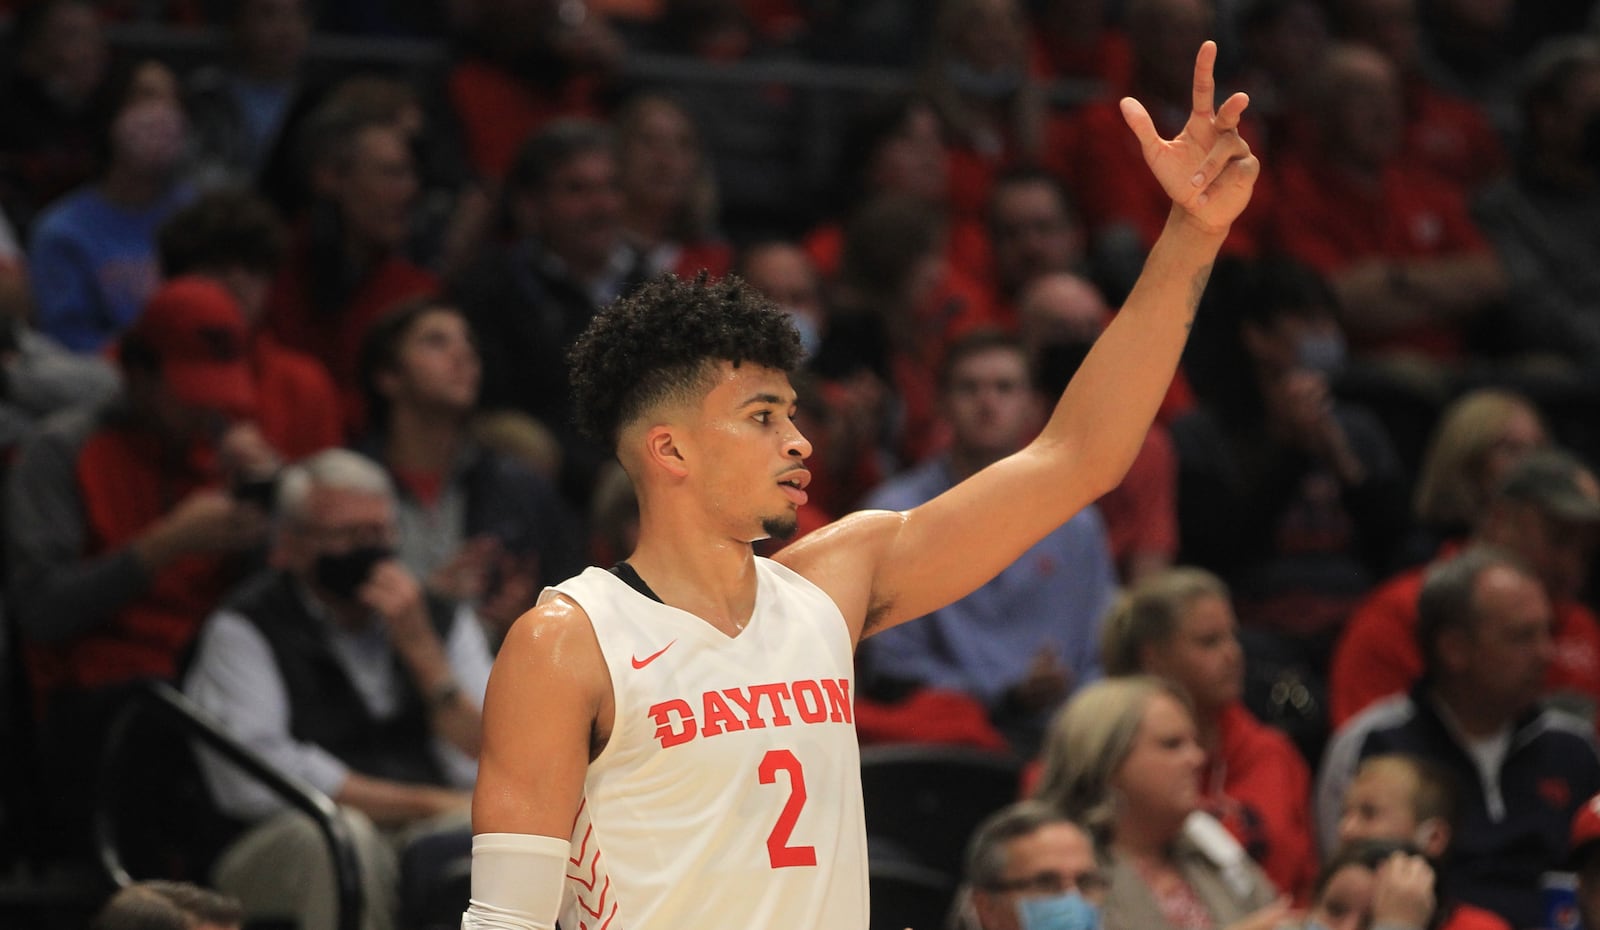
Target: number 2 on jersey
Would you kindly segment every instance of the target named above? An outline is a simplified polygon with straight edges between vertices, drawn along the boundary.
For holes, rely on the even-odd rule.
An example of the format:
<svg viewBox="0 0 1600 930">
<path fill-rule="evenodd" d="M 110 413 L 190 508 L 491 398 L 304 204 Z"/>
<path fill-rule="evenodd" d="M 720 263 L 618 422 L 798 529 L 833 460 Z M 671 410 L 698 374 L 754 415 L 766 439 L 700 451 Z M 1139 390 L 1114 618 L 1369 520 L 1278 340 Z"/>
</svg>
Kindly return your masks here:
<svg viewBox="0 0 1600 930">
<path fill-rule="evenodd" d="M 817 865 L 815 846 L 790 846 L 789 841 L 807 796 L 801 764 L 791 751 L 784 749 L 773 749 L 765 754 L 758 769 L 759 783 L 764 785 L 775 784 L 779 771 L 788 772 L 791 793 L 766 841 L 771 867 L 778 868 Z"/>
</svg>

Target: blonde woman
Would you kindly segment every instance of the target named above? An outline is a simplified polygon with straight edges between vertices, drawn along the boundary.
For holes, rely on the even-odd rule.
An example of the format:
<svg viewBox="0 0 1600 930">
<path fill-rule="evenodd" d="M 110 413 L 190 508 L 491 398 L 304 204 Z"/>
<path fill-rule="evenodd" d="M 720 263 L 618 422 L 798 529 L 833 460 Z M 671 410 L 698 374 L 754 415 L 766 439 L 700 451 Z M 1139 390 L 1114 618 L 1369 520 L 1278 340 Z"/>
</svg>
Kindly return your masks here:
<svg viewBox="0 0 1600 930">
<path fill-rule="evenodd" d="M 1419 536 L 1410 547 L 1410 556 L 1420 561 L 1433 557 L 1441 544 L 1462 540 L 1478 522 L 1501 479 L 1529 452 L 1548 444 L 1548 434 L 1536 407 L 1527 398 L 1506 389 L 1484 388 L 1462 395 L 1446 408 L 1437 423 L 1420 466 L 1413 503 Z"/>
<path fill-rule="evenodd" d="M 1130 589 L 1101 627 L 1102 665 L 1107 675 L 1157 674 L 1179 686 L 1190 702 L 1205 759 L 1199 778 L 1202 806 L 1226 825 L 1279 888 L 1303 900 L 1316 874 L 1316 862 L 1309 815 L 1311 774 L 1301 754 L 1284 733 L 1262 724 L 1243 704 L 1244 658 L 1236 632 L 1237 623 L 1226 585 L 1212 573 L 1194 567 L 1180 567 L 1159 572 Z"/>
<path fill-rule="evenodd" d="M 1187 694 L 1179 687 L 1155 676 L 1132 675 L 1105 679 L 1083 687 L 1055 718 L 1043 752 L 1043 772 L 1035 795 L 1091 830 L 1106 866 L 1110 887 L 1103 909 L 1105 930 L 1268 930 L 1291 918 L 1288 901 L 1278 896 L 1271 882 L 1218 822 L 1201 811 L 1200 775 L 1206 763 Z"/>
</svg>

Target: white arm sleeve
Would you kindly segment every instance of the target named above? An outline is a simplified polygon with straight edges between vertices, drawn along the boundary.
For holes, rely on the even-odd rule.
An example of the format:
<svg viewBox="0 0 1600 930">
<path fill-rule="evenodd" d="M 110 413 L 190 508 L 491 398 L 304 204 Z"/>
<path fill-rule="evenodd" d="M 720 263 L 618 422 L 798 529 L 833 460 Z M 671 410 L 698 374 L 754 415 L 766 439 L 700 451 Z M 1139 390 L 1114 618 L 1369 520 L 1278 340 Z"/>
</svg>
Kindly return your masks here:
<svg viewBox="0 0 1600 930">
<path fill-rule="evenodd" d="M 473 836 L 470 903 L 461 923 L 462 930 L 553 930 L 560 908 L 570 847 L 569 840 L 539 835 L 504 833 L 486 833 Z"/>
</svg>

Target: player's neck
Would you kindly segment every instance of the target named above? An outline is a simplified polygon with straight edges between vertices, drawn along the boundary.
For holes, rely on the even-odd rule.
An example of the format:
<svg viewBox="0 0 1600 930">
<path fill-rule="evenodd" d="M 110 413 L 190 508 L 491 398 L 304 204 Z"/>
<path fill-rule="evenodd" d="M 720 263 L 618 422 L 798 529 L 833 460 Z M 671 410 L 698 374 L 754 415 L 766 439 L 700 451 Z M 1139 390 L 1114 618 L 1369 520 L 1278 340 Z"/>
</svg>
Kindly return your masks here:
<svg viewBox="0 0 1600 930">
<path fill-rule="evenodd" d="M 657 530 L 647 521 L 642 521 L 640 542 L 628 560 L 643 580 L 666 604 L 696 615 L 728 635 L 737 635 L 747 624 L 754 606 L 756 583 L 754 556 L 749 544 L 725 537 L 708 537 L 703 529 Z"/>
</svg>

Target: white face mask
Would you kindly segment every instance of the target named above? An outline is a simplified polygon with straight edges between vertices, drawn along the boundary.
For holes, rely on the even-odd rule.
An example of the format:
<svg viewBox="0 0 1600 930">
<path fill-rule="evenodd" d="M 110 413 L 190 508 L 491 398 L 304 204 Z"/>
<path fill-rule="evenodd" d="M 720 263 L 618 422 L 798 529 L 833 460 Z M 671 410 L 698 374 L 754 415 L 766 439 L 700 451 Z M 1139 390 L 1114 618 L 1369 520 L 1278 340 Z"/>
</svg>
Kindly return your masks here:
<svg viewBox="0 0 1600 930">
<path fill-rule="evenodd" d="M 1100 912 L 1098 906 L 1089 902 L 1076 890 L 1055 895 L 1020 899 L 1016 907 L 1019 924 L 1022 930 L 1100 930 Z"/>
</svg>

